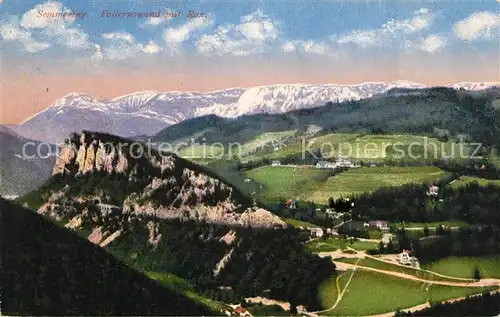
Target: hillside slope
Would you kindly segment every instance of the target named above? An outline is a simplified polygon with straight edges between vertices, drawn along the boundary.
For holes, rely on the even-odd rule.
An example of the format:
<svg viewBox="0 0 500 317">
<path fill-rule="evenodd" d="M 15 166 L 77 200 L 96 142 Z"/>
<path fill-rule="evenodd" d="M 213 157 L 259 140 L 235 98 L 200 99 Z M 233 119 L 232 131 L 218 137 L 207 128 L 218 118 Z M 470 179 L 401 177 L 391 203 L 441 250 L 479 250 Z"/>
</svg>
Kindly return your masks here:
<svg viewBox="0 0 500 317">
<path fill-rule="evenodd" d="M 144 155 L 136 156 L 138 148 L 126 140 L 115 136 L 92 132 L 85 132 L 71 136 L 57 160 L 51 179 L 39 189 L 16 201 L 54 220 L 105 249 L 131 267 L 155 276 L 172 274 L 190 280 L 201 294 L 218 294 L 229 288 L 234 299 L 244 296 L 269 296 L 314 308 L 317 304 L 317 286 L 336 272 L 335 268 L 329 259 L 322 259 L 305 250 L 303 246 L 310 234 L 288 227 L 283 220 L 264 209 L 253 206 L 252 201 L 227 182 L 221 180 L 214 173 L 172 154 L 145 150 Z"/>
<path fill-rule="evenodd" d="M 167 289 L 163 288 L 156 282 L 124 265 L 102 249 L 30 211 L 0 198 L 0 228 L 2 248 L 2 313 L 10 315 L 163 315 L 213 315 L 214 313 L 207 308 Z"/>
<path fill-rule="evenodd" d="M 50 171 L 55 161 L 55 156 L 50 155 L 53 150 L 55 153 L 55 146 L 50 146 L 50 150 L 45 146 L 40 147 L 39 156 L 36 152 L 40 142 L 35 141 L 23 138 L 7 127 L 0 125 L 0 195 L 19 195 L 24 194 L 34 189 L 45 182 L 51 175 Z M 25 146 L 25 155 L 23 155 L 23 146 Z"/>
</svg>

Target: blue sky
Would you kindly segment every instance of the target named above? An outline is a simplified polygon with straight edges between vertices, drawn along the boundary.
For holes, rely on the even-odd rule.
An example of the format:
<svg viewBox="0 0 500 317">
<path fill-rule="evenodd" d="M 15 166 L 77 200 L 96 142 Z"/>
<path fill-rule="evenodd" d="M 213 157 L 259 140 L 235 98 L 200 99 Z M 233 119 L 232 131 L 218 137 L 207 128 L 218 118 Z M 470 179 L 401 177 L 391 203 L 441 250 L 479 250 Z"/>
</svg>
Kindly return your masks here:
<svg viewBox="0 0 500 317">
<path fill-rule="evenodd" d="M 210 55 L 243 55 L 262 54 L 270 50 L 291 49 L 293 42 L 296 52 L 304 51 L 304 44 L 310 41 L 306 52 L 327 55 L 327 50 L 338 51 L 354 45 L 356 49 L 374 47 L 379 48 L 387 41 L 387 49 L 401 50 L 401 42 L 406 41 L 406 46 L 421 46 L 426 39 L 434 44 L 422 50 L 427 53 L 434 53 L 446 49 L 457 49 L 463 47 L 463 39 L 473 50 L 498 50 L 498 13 L 500 3 L 494 0 L 472 1 L 279 1 L 91 1 L 50 1 L 46 2 L 5 0 L 0 6 L 3 25 L 0 35 L 7 42 L 2 47 L 15 54 L 26 52 L 39 55 L 54 47 L 60 55 L 62 49 L 67 47 L 72 54 L 79 50 L 92 50 L 98 44 L 105 56 L 105 45 L 117 44 L 120 39 L 109 34 L 122 34 L 121 41 L 129 41 L 123 34 L 130 34 L 133 38 L 133 45 L 150 46 L 150 51 L 155 53 L 183 50 Z M 49 11 L 66 10 L 87 12 L 89 17 L 66 22 L 62 31 L 47 32 L 50 23 L 42 27 L 26 27 L 27 14 L 30 10 L 37 11 L 42 10 Z M 212 51 L 201 49 L 203 35 L 208 46 L 210 40 L 237 41 L 242 34 L 234 29 L 241 25 L 245 16 L 258 28 L 267 23 L 270 28 L 267 33 L 253 34 L 264 38 L 251 38 L 249 43 L 240 43 L 244 51 L 230 52 L 234 47 L 217 47 Z M 182 11 L 182 16 L 154 25 L 144 18 L 101 18 L 102 10 L 112 10 L 144 12 L 160 10 L 162 14 L 168 11 Z M 454 27 L 461 21 L 465 21 L 480 13 L 488 13 L 487 19 L 497 19 L 478 26 L 479 37 L 460 36 Z M 198 23 L 184 17 L 189 10 L 205 13 L 210 17 Z M 168 30 L 180 30 L 189 27 L 186 37 L 173 41 L 168 39 Z M 67 30 L 85 37 L 84 42 L 70 47 L 69 39 L 76 39 L 66 34 Z M 228 37 L 208 37 L 233 26 Z M 7 29 L 13 25 L 25 35 L 9 35 Z M 384 26 L 392 21 L 394 29 L 383 31 Z M 137 58 L 138 54 L 134 51 L 124 57 Z M 362 39 L 363 33 L 378 43 L 370 43 L 368 38 Z M 391 40 L 387 34 L 384 38 L 383 33 L 393 33 Z M 265 50 L 253 48 L 266 45 Z M 414 24 L 417 18 L 422 25 Z M 469 21 L 470 26 L 479 21 Z M 186 25 L 189 21 L 193 22 L 191 26 Z M 31 19 L 36 19 L 36 15 L 32 15 Z M 30 41 L 32 45 L 23 45 Z M 110 54 L 111 59 L 117 57 Z"/>
<path fill-rule="evenodd" d="M 203 91 L 227 88 L 289 83 L 320 83 L 354 84 L 369 81 L 407 80 L 430 85 L 439 85 L 465 81 L 500 81 L 500 4 L 497 0 L 431 1 L 406 0 L 392 1 L 351 0 L 347 1 L 304 0 L 218 1 L 214 0 L 184 1 L 143 0 L 139 1 L 68 1 L 3 0 L 0 6 L 0 45 L 2 64 L 0 76 L 3 92 L 2 113 L 10 123 L 20 121 L 29 113 L 35 112 L 65 94 L 77 91 L 91 94 L 99 98 L 110 98 L 140 90 L 190 90 Z M 163 17 L 166 12 L 182 12 L 177 18 L 102 18 L 102 10 L 126 12 L 160 12 Z M 87 12 L 87 18 L 51 18 L 38 16 L 40 11 L 52 14 L 68 12 Z M 185 16 L 190 9 L 207 17 L 189 19 Z M 19 103 L 24 107 L 25 112 L 19 112 Z"/>
</svg>

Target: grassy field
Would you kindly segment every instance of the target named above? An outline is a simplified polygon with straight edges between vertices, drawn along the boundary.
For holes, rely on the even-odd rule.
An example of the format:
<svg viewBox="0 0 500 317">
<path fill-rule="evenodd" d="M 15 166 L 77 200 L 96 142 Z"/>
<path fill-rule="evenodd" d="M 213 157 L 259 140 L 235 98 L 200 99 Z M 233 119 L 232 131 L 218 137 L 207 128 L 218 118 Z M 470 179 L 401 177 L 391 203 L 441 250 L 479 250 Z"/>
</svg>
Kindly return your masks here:
<svg viewBox="0 0 500 317">
<path fill-rule="evenodd" d="M 209 169 L 221 176 L 236 187 L 249 196 L 251 196 L 253 192 L 257 193 L 260 189 L 261 185 L 250 179 L 247 183 L 247 175 L 243 171 L 236 169 L 236 163 L 232 161 L 228 160 L 218 160 L 204 165 Z"/>
<path fill-rule="evenodd" d="M 393 264 L 381 261 L 371 258 L 367 258 L 361 259 L 358 263 L 356 258 L 339 258 L 341 259 L 336 259 L 336 261 L 353 264 L 357 262 L 358 265 L 372 268 L 401 273 L 411 275 L 425 280 L 446 281 L 459 282 L 463 280 L 460 280 L 451 278 L 441 277 L 441 276 L 410 267 Z"/>
<path fill-rule="evenodd" d="M 144 273 L 152 279 L 159 281 L 163 285 L 174 291 L 185 294 L 185 295 L 193 300 L 203 304 L 211 308 L 215 312 L 219 313 L 226 309 L 226 305 L 214 300 L 205 297 L 195 292 L 194 287 L 190 282 L 184 279 L 172 274 L 167 273 L 151 272 L 146 272 Z"/>
<path fill-rule="evenodd" d="M 355 273 L 354 276 L 338 306 L 333 310 L 322 313 L 324 315 L 349 316 L 365 316 L 384 313 L 394 311 L 400 308 L 406 308 L 425 303 L 428 301 L 440 301 L 480 293 L 488 288 L 474 288 L 456 287 L 437 285 L 432 285 L 427 283 L 407 280 L 374 272 L 363 271 L 358 269 Z M 337 294 L 326 287 L 321 289 L 323 296 Z M 325 309 L 331 307 L 331 301 L 325 301 Z"/>
<path fill-rule="evenodd" d="M 195 145 L 190 145 L 179 150 L 177 154 L 182 157 L 189 159 L 219 159 L 223 158 L 224 154 L 224 148 L 220 147 L 213 146 L 201 144 L 193 144 Z"/>
<path fill-rule="evenodd" d="M 460 152 L 460 145 L 452 142 L 442 142 L 434 138 L 430 138 L 423 136 L 407 134 L 366 134 L 344 133 L 333 133 L 302 140 L 298 140 L 277 151 L 261 154 L 260 157 L 264 157 L 276 159 L 299 155 L 307 148 L 312 151 L 316 151 L 321 149 L 325 157 L 335 157 L 342 156 L 360 160 L 379 161 L 387 159 L 418 160 L 418 161 L 439 159 L 444 155 L 450 157 L 457 156 Z M 258 152 L 255 156 L 259 156 Z"/>
<path fill-rule="evenodd" d="M 486 186 L 491 185 L 500 186 L 500 180 L 490 180 L 482 178 L 469 176 L 464 176 L 459 179 L 455 181 L 451 184 L 452 188 L 457 188 L 464 187 L 468 184 L 471 183 L 476 182 L 481 186 Z"/>
<path fill-rule="evenodd" d="M 318 188 L 311 195 L 312 200 L 319 203 L 326 203 L 329 197 L 336 198 L 349 195 L 355 195 L 367 192 L 372 192 L 382 187 L 397 186 L 409 183 L 416 183 L 431 182 L 443 178 L 447 173 L 436 167 L 426 166 L 418 166 L 416 167 L 364 167 L 352 169 L 345 172 L 329 178 Z"/>
<path fill-rule="evenodd" d="M 266 202 L 271 202 L 275 203 L 280 199 L 289 199 L 310 200 L 311 193 L 321 186 L 324 181 L 332 174 L 332 170 L 321 169 L 317 169 L 313 167 L 291 167 L 266 166 L 247 171 L 247 176 L 252 179 L 264 185 L 264 189 L 259 192 L 259 197 Z"/>
<path fill-rule="evenodd" d="M 445 275 L 463 278 L 471 278 L 474 266 L 477 265 L 483 278 L 500 278 L 500 254 L 495 256 L 471 257 L 450 257 L 434 262 L 423 264 L 422 267 L 428 270 Z"/>
<path fill-rule="evenodd" d="M 328 279 L 321 284 L 319 288 L 318 294 L 320 303 L 322 307 L 327 308 L 333 307 L 338 297 L 339 291 L 340 290 L 344 289 L 350 276 L 353 271 L 349 270 L 348 271 L 340 272 L 337 276 L 333 276 Z"/>
<path fill-rule="evenodd" d="M 280 199 L 297 199 L 301 201 L 312 201 L 318 204 L 326 204 L 329 197 L 337 198 L 374 191 L 382 187 L 391 186 L 398 186 L 408 183 L 416 183 L 429 182 L 443 178 L 447 173 L 436 167 L 419 166 L 415 167 L 364 167 L 352 169 L 331 177 L 332 171 L 327 169 L 317 169 L 313 167 L 305 167 L 265 166 L 245 172 L 247 176 L 257 182 L 263 184 L 263 189 L 259 191 L 259 198 L 268 203 L 276 203 Z"/>
<path fill-rule="evenodd" d="M 343 250 L 349 247 L 360 251 L 372 249 L 377 249 L 377 243 L 368 241 L 362 241 L 356 240 L 352 242 L 344 239 L 330 238 L 325 240 L 316 240 L 310 241 L 306 243 L 306 248 L 312 252 L 329 252 L 339 250 L 337 249 Z"/>
</svg>

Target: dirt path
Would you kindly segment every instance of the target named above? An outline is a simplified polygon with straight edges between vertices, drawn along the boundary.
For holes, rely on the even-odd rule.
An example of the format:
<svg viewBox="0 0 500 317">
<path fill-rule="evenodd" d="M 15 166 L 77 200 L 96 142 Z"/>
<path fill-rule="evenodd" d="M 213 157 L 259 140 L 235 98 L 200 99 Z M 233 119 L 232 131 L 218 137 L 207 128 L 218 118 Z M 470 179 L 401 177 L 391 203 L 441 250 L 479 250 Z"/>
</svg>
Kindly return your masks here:
<svg viewBox="0 0 500 317">
<path fill-rule="evenodd" d="M 468 282 L 470 283 L 462 282 L 441 281 L 422 279 L 415 276 L 403 273 L 391 271 L 362 266 L 357 265 L 347 263 L 339 262 L 332 260 L 339 269 L 355 269 L 357 268 L 380 273 L 388 275 L 392 275 L 400 278 L 433 284 L 450 286 L 469 287 L 482 287 L 495 286 L 500 288 L 500 279 L 483 279 L 477 282 Z"/>
<path fill-rule="evenodd" d="M 354 254 L 344 253 L 340 250 L 329 252 L 321 252 L 317 254 L 322 257 L 330 256 L 335 263 L 335 258 L 369 258 L 385 263 L 393 265 L 401 266 L 406 268 L 407 266 L 402 265 L 394 261 L 385 260 L 384 258 L 381 258 L 370 255 L 363 251 L 356 250 L 349 247 L 347 249 L 357 252 Z M 416 271 L 428 273 L 437 276 L 453 280 L 471 283 L 475 282 L 471 279 L 449 276 L 423 269 L 415 269 Z M 500 279 L 494 279 L 492 280 L 498 280 L 500 283 Z"/>
<path fill-rule="evenodd" d="M 472 279 L 464 278 L 449 276 L 423 269 L 416 269 L 415 267 L 415 271 L 419 272 L 423 272 L 431 274 L 437 276 L 453 280 L 460 281 L 469 282 L 469 283 L 474 281 Z M 371 255 L 367 254 L 366 253 L 364 257 L 369 258 L 385 263 L 402 267 L 408 268 L 408 266 L 402 265 L 398 263 L 398 262 L 394 260 L 394 261 L 387 260 L 383 258 L 375 257 Z M 394 255 L 394 259 L 396 256 L 398 255 Z"/>
<path fill-rule="evenodd" d="M 334 310 L 338 305 L 342 299 L 354 275 L 356 270 L 357 264 L 361 259 L 360 257 L 357 262 L 353 265 L 352 264 L 353 270 L 343 290 L 341 292 L 340 289 L 339 280 L 341 276 L 341 275 L 337 277 L 336 281 L 337 293 L 337 299 L 333 306 L 330 308 L 324 310 L 313 312 L 311 313 L 316 316 L 317 316 L 318 313 L 326 312 L 327 311 Z"/>
</svg>

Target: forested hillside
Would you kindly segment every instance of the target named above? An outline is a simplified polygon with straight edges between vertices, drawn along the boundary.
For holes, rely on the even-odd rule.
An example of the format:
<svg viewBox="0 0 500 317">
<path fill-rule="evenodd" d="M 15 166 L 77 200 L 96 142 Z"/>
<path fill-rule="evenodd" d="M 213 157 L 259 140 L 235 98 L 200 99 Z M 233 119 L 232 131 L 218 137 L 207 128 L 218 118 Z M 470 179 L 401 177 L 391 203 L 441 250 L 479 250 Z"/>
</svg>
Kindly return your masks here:
<svg viewBox="0 0 500 317">
<path fill-rule="evenodd" d="M 0 228 L 2 253 L 2 313 L 9 315 L 185 315 L 211 315 L 218 314 L 206 307 L 187 298 L 182 294 L 171 291 L 112 257 L 108 252 L 71 232 L 26 209 L 0 198 Z"/>
</svg>

